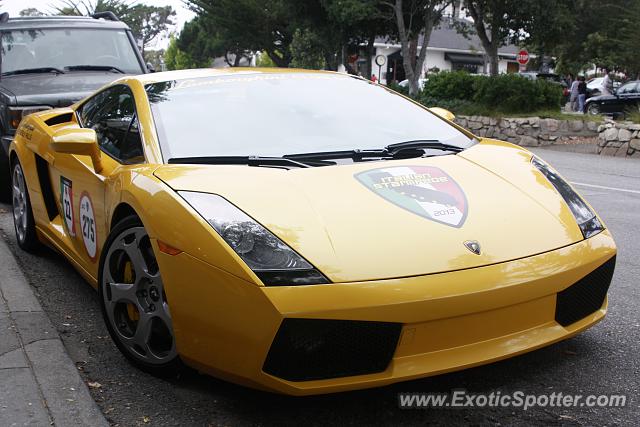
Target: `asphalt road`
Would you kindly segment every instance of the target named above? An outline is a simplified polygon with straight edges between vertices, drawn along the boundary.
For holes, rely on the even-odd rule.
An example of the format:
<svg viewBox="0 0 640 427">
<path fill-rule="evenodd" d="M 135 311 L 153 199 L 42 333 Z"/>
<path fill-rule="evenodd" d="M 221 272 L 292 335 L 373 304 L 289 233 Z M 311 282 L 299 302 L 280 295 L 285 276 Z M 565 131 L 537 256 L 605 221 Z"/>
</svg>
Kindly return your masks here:
<svg viewBox="0 0 640 427">
<path fill-rule="evenodd" d="M 452 423 L 506 425 L 640 425 L 640 329 L 638 279 L 640 275 L 640 161 L 539 150 L 539 154 L 573 182 L 598 211 L 614 234 L 619 248 L 618 262 L 610 293 L 610 313 L 604 321 L 575 338 L 516 358 L 469 370 L 377 389 L 308 398 L 293 398 L 250 390 L 191 372 L 178 379 L 164 380 L 142 373 L 127 363 L 110 340 L 101 318 L 97 298 L 93 291 L 61 256 L 45 249 L 37 256 L 29 255 L 16 248 L 9 205 L 0 205 L 0 231 L 11 246 L 46 311 L 59 331 L 68 350 L 87 382 L 94 383 L 91 392 L 112 425 L 301 425 L 353 425 L 424 424 L 447 425 Z M 474 393 L 500 392 L 504 394 L 520 391 L 534 394 L 560 392 L 567 394 L 626 394 L 628 399 L 626 408 L 576 408 L 538 407 L 524 411 L 520 408 L 398 409 L 398 392 L 449 392 L 455 389 L 465 389 Z"/>
</svg>

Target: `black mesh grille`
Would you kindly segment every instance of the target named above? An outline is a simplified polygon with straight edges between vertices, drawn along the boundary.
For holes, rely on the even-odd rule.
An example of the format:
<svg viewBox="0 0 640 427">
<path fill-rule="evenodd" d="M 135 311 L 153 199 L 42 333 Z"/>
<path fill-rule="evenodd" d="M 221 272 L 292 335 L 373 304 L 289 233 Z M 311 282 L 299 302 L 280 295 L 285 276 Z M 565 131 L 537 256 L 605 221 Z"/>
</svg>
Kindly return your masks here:
<svg viewBox="0 0 640 427">
<path fill-rule="evenodd" d="M 613 274 L 615 266 L 616 257 L 614 257 L 580 280 L 573 285 L 558 293 L 556 306 L 555 319 L 560 325 L 565 326 L 569 325 L 591 314 L 600 308 L 604 302 Z"/>
<path fill-rule="evenodd" d="M 264 372 L 289 381 L 302 381 L 342 377 L 375 373 L 384 371 L 392 359 L 399 337 L 402 325 L 398 323 L 359 321 L 308 319 L 285 319 L 276 335 L 263 367 Z"/>
</svg>

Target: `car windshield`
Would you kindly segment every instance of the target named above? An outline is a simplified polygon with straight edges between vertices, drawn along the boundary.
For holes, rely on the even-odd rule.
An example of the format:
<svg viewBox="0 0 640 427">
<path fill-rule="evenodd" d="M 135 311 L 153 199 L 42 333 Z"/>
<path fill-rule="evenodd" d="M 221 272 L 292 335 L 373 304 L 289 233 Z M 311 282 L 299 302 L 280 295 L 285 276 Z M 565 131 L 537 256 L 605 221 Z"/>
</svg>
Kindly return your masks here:
<svg viewBox="0 0 640 427">
<path fill-rule="evenodd" d="M 134 46 L 131 42 L 126 30 L 122 30 L 59 28 L 45 29 L 14 30 L 2 32 L 2 73 L 10 73 L 21 70 L 53 68 L 63 70 L 67 67 L 92 65 L 93 66 L 114 67 L 127 73 L 140 75 L 143 71 L 134 50 Z"/>
<path fill-rule="evenodd" d="M 425 109 L 378 85 L 346 75 L 323 73 L 272 73 L 241 72 L 221 76 L 171 81 L 149 84 L 146 88 L 165 159 L 219 156 L 281 156 L 289 154 L 361 149 L 378 149 L 394 143 L 416 140 L 436 140 L 442 143 L 465 148 L 474 143 L 469 137 Z"/>
</svg>

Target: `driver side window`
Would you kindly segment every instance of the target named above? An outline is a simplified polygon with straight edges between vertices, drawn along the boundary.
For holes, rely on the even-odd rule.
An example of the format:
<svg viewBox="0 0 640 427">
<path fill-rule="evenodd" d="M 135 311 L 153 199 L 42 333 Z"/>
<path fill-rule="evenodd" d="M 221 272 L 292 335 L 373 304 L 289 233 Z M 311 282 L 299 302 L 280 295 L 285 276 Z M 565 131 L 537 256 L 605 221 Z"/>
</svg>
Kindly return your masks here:
<svg viewBox="0 0 640 427">
<path fill-rule="evenodd" d="M 623 94 L 636 93 L 637 91 L 638 84 L 632 83 L 633 84 L 629 84 L 622 86 L 618 92 L 618 94 Z"/>
<path fill-rule="evenodd" d="M 133 95 L 131 91 L 127 86 L 119 85 L 100 92 L 84 104 L 79 111 L 79 118 L 82 126 L 96 130 L 98 143 L 102 151 L 121 163 L 129 164 L 142 163 L 144 159 Z"/>
</svg>

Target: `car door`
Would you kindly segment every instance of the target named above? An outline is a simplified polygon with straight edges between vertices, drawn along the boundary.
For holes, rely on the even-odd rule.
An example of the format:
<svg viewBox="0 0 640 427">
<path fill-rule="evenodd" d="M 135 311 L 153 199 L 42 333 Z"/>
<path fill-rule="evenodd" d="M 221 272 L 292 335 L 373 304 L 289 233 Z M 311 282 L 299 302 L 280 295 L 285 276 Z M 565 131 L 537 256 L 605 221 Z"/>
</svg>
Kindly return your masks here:
<svg viewBox="0 0 640 427">
<path fill-rule="evenodd" d="M 127 85 L 117 85 L 100 92 L 84 103 L 76 112 L 79 126 L 96 130 L 97 141 L 101 151 L 103 168 L 98 174 L 94 169 L 90 157 L 56 153 L 52 174 L 53 182 L 59 184 L 58 197 L 63 220 L 62 227 L 74 256 L 92 277 L 97 277 L 99 255 L 108 231 L 105 210 L 105 190 L 112 172 L 122 164 L 144 161 L 139 135 L 133 95 Z"/>
<path fill-rule="evenodd" d="M 610 99 L 607 100 L 603 106 L 602 111 L 609 113 L 622 113 L 626 107 L 627 97 L 629 93 L 632 89 L 635 84 L 631 84 L 627 83 L 619 88 L 614 95 L 612 95 Z"/>
<path fill-rule="evenodd" d="M 615 97 L 615 101 L 612 103 L 610 111 L 620 113 L 625 112 L 629 107 L 630 109 L 635 102 L 633 96 L 638 83 L 632 82 L 624 85 L 619 88 L 616 92 Z"/>
<path fill-rule="evenodd" d="M 625 89 L 624 93 L 619 94 L 623 111 L 627 112 L 630 111 L 638 111 L 638 107 L 640 99 L 640 83 L 636 82 L 632 82 L 627 84 L 620 88 L 621 91 L 624 87 Z"/>
</svg>

